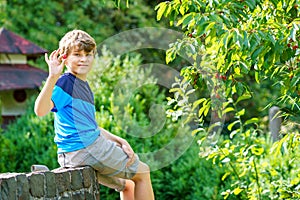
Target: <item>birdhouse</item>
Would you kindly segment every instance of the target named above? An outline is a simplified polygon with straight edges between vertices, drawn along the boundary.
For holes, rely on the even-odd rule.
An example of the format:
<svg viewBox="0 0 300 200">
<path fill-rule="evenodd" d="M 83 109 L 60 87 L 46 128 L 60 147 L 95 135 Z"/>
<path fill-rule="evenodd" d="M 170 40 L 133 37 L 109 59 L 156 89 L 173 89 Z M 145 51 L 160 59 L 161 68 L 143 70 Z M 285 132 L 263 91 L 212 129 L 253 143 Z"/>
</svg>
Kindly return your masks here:
<svg viewBox="0 0 300 200">
<path fill-rule="evenodd" d="M 1 27 L 0 32 L 0 104 L 1 108 L 0 108 L 2 119 L 2 127 L 4 127 L 10 122 L 25 112 L 28 99 L 37 92 L 42 83 L 46 78 L 48 74 L 46 71 L 35 67 L 28 64 L 28 60 L 35 59 L 43 55 L 48 51 L 14 33 Z"/>
</svg>

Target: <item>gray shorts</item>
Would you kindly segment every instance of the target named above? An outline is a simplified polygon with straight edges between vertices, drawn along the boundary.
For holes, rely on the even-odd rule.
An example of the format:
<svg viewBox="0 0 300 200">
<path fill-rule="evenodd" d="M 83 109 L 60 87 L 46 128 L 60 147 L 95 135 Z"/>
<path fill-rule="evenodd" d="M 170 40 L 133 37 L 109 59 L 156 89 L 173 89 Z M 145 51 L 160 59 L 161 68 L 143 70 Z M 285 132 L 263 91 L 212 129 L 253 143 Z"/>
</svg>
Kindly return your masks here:
<svg viewBox="0 0 300 200">
<path fill-rule="evenodd" d="M 116 143 L 106 139 L 101 133 L 94 143 L 90 145 L 83 149 L 78 150 L 73 152 L 58 154 L 58 161 L 61 167 L 68 167 L 89 166 L 93 167 L 96 171 L 98 180 L 99 183 L 111 188 L 115 189 L 118 191 L 123 191 L 125 184 L 125 179 L 130 179 L 136 174 L 139 163 L 139 159 L 137 155 L 135 155 L 135 160 L 133 164 L 127 167 L 125 166 L 128 161 L 128 155 L 123 151 L 121 147 L 117 146 Z"/>
</svg>

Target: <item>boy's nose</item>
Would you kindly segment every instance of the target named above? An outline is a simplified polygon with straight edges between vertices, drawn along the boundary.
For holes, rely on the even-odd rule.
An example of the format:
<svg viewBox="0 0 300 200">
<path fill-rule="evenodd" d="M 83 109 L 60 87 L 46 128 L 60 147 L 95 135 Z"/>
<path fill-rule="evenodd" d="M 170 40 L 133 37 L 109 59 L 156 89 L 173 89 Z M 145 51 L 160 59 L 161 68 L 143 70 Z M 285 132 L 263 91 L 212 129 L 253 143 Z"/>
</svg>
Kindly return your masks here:
<svg viewBox="0 0 300 200">
<path fill-rule="evenodd" d="M 80 58 L 81 61 L 83 61 L 87 60 L 88 57 L 86 55 L 82 55 Z"/>
</svg>

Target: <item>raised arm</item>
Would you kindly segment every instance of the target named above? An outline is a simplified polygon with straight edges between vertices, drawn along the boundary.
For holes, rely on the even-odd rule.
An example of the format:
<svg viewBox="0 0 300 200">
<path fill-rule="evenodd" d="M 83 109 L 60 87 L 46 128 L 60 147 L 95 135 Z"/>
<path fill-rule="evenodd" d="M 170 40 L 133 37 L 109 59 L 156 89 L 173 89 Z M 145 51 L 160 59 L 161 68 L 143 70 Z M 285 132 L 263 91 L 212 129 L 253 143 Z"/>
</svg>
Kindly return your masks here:
<svg viewBox="0 0 300 200">
<path fill-rule="evenodd" d="M 49 69 L 49 74 L 47 79 L 42 89 L 35 102 L 34 110 L 37 116 L 43 116 L 50 112 L 54 105 L 51 99 L 53 90 L 56 83 L 63 70 L 65 62 L 66 57 L 63 59 L 63 55 L 59 56 L 59 50 L 55 50 L 50 54 L 49 59 L 47 54 L 45 54 L 45 60 L 48 65 Z"/>
</svg>

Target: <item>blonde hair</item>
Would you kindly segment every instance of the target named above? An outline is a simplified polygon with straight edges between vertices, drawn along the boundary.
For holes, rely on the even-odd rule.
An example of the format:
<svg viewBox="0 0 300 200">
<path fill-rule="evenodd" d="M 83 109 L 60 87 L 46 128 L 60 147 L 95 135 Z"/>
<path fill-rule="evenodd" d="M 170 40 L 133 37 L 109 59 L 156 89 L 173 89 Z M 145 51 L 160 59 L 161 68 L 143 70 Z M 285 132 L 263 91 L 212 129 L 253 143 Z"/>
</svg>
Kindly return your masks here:
<svg viewBox="0 0 300 200">
<path fill-rule="evenodd" d="M 85 52 L 89 52 L 93 51 L 94 55 L 96 52 L 96 43 L 94 39 L 87 33 L 85 31 L 79 30 L 73 30 L 68 32 L 62 37 L 62 38 L 59 43 L 60 54 L 66 54 L 68 55 L 70 51 L 71 50 L 75 47 L 77 47 L 79 51 L 84 50 Z"/>
</svg>

